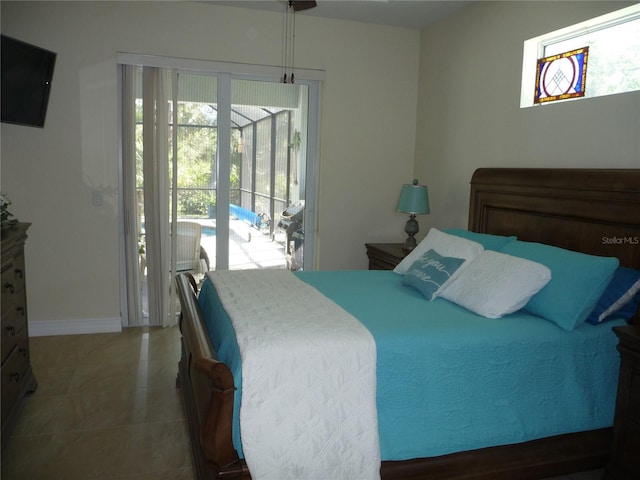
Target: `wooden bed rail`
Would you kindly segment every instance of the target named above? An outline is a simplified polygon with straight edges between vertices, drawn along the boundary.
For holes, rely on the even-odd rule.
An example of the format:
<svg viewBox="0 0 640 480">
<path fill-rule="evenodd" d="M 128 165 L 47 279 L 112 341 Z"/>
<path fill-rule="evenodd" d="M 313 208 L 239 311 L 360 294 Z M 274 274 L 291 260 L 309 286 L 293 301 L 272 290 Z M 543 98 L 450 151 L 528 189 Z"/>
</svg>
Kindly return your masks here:
<svg viewBox="0 0 640 480">
<path fill-rule="evenodd" d="M 203 455 L 212 465 L 199 466 L 208 471 L 216 471 L 215 475 L 222 477 L 232 476 L 232 472 L 241 472 L 243 468 L 232 442 L 232 422 L 235 387 L 232 374 L 227 365 L 217 360 L 203 326 L 204 324 L 189 274 L 178 274 L 175 279 L 181 307 L 180 329 L 183 338 L 182 343 L 183 350 L 179 365 L 178 382 L 183 391 L 184 405 L 189 422 L 197 422 L 199 435 L 192 433 L 191 437 L 192 445 L 199 445 Z M 236 468 L 231 467 L 239 463 Z"/>
</svg>

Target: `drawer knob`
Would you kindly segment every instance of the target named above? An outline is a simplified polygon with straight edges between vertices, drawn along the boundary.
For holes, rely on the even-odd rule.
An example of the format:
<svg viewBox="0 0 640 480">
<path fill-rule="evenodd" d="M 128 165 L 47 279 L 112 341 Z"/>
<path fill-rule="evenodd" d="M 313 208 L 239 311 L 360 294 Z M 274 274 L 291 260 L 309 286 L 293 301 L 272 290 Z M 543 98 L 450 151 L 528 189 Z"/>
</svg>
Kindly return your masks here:
<svg viewBox="0 0 640 480">
<path fill-rule="evenodd" d="M 10 326 L 5 327 L 5 329 L 11 336 L 15 336 L 15 327 L 10 325 Z"/>
<path fill-rule="evenodd" d="M 7 283 L 4 284 L 4 288 L 9 291 L 9 293 L 13 294 L 15 290 L 13 284 L 7 282 Z"/>
<path fill-rule="evenodd" d="M 23 347 L 22 347 L 18 349 L 18 352 L 24 357 L 28 356 L 27 355 L 27 349 Z"/>
<path fill-rule="evenodd" d="M 24 277 L 24 273 L 22 269 L 15 269 L 14 271 L 17 278 L 22 279 Z"/>
<path fill-rule="evenodd" d="M 10 375 L 10 377 L 11 379 L 16 381 L 17 383 L 20 379 L 20 374 L 17 372 L 12 372 Z"/>
<path fill-rule="evenodd" d="M 17 306 L 17 311 L 20 315 L 21 316 L 25 317 L 25 308 L 21 306 L 19 306 L 18 308 Z"/>
</svg>

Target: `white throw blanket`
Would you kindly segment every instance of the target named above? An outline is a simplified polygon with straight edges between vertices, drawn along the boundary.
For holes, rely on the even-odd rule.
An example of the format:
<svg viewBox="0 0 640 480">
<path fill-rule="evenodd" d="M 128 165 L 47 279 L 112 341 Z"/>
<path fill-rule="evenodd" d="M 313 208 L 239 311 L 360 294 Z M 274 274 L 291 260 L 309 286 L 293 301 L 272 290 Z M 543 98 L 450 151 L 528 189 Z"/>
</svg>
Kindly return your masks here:
<svg viewBox="0 0 640 480">
<path fill-rule="evenodd" d="M 380 460 L 376 403 L 376 346 L 370 332 L 356 319 L 318 291 L 287 270 L 252 270 L 248 271 L 216 271 L 208 273 L 234 326 L 242 359 L 242 396 L 240 414 L 241 439 L 246 462 L 254 480 L 316 479 L 349 480 L 379 479 Z"/>
</svg>

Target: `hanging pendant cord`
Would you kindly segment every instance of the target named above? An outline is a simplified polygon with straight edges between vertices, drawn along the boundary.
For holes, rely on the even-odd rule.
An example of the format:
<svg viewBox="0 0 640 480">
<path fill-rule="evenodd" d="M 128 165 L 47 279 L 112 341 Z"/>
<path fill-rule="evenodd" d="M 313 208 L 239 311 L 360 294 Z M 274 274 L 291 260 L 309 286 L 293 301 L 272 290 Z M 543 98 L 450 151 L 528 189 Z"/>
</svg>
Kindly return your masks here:
<svg viewBox="0 0 640 480">
<path fill-rule="evenodd" d="M 293 15 L 292 13 L 293 21 L 292 37 L 291 54 L 291 66 L 290 83 L 293 84 L 294 82 L 294 75 L 295 55 L 295 51 L 296 29 L 296 16 L 295 9 L 293 9 L 293 0 L 292 5 Z"/>
<path fill-rule="evenodd" d="M 283 83 L 294 83 L 294 78 L 295 40 L 295 15 L 294 0 L 288 0 L 285 15 L 284 41 L 283 42 L 284 60 L 283 62 L 284 66 Z"/>
<path fill-rule="evenodd" d="M 285 5 L 284 24 L 283 32 L 284 30 L 283 39 L 283 83 L 287 83 L 288 80 L 287 75 L 288 49 L 289 49 L 289 11 L 290 7 L 289 2 Z"/>
</svg>

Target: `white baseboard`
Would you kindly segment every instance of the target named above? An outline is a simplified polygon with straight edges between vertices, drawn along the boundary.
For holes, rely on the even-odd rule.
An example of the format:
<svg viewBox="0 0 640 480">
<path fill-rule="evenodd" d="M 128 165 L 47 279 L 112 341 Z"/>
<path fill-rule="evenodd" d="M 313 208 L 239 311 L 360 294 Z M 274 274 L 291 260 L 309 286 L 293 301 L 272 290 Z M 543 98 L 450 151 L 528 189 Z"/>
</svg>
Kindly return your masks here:
<svg viewBox="0 0 640 480">
<path fill-rule="evenodd" d="M 68 320 L 30 321 L 28 322 L 29 336 L 33 337 L 42 336 L 70 335 L 85 334 L 108 333 L 122 332 L 122 321 L 118 316 L 113 318 L 86 319 Z"/>
</svg>

